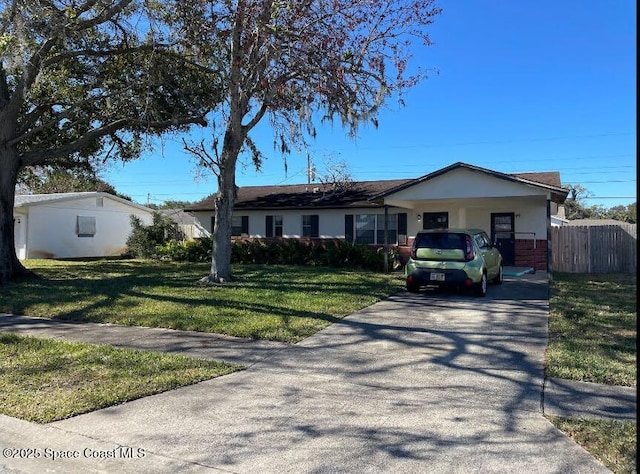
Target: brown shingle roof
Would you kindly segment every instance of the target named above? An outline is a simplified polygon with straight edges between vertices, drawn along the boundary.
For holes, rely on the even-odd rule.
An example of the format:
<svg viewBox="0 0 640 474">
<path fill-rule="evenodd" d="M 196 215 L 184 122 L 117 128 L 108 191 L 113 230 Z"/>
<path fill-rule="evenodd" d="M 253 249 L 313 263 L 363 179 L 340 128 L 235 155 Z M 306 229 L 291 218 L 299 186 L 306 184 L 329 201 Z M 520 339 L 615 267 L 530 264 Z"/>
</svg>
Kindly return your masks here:
<svg viewBox="0 0 640 474">
<path fill-rule="evenodd" d="M 353 182 L 349 188 L 341 192 L 333 192 L 330 187 L 317 184 L 281 185 L 273 186 L 252 186 L 239 188 L 234 208 L 247 210 L 258 209 L 292 209 L 312 207 L 317 208 L 373 207 L 380 206 L 369 201 L 370 197 L 410 181 L 408 178 L 402 180 L 388 180 Z M 211 195 L 203 200 L 190 206 L 186 211 L 198 211 L 213 210 L 215 195 Z"/>
<path fill-rule="evenodd" d="M 556 171 L 551 172 L 539 172 L 517 173 L 511 174 L 511 176 L 522 179 L 535 182 L 557 187 L 561 187 L 560 173 Z"/>
<path fill-rule="evenodd" d="M 372 202 L 373 197 L 392 193 L 453 169 L 457 167 L 465 167 L 493 174 L 506 179 L 519 180 L 525 180 L 545 186 L 561 189 L 559 172 L 548 172 L 505 174 L 483 169 L 462 163 L 457 163 L 451 166 L 417 179 L 386 180 L 353 182 L 348 190 L 338 193 L 331 192 L 329 188 L 319 184 L 309 184 L 243 187 L 238 189 L 238 193 L 234 209 L 254 210 L 316 208 L 382 207 L 380 202 Z M 214 194 L 189 207 L 184 211 L 214 211 Z"/>
</svg>

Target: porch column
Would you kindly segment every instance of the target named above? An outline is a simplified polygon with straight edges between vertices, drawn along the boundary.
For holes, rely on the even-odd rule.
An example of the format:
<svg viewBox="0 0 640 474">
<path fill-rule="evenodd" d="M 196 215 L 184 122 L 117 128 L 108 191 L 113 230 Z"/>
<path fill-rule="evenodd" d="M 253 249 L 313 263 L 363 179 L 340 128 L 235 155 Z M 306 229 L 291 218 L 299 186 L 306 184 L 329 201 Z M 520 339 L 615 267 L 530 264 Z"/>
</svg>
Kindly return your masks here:
<svg viewBox="0 0 640 474">
<path fill-rule="evenodd" d="M 467 210 L 467 209 L 462 207 L 458 209 L 458 220 L 457 227 L 462 228 L 466 228 L 467 226 L 466 222 Z"/>
<path fill-rule="evenodd" d="M 389 251 L 388 244 L 389 240 L 388 235 L 388 207 L 386 204 L 384 207 L 384 272 L 387 273 L 389 272 L 389 264 L 388 257 Z"/>
<path fill-rule="evenodd" d="M 552 249 L 551 240 L 552 236 L 551 229 L 551 201 L 549 197 L 547 197 L 546 225 L 547 229 L 546 228 L 547 256 L 547 271 L 550 281 L 552 277 L 551 275 L 552 265 Z M 535 234 L 534 237 L 535 240 Z"/>
</svg>

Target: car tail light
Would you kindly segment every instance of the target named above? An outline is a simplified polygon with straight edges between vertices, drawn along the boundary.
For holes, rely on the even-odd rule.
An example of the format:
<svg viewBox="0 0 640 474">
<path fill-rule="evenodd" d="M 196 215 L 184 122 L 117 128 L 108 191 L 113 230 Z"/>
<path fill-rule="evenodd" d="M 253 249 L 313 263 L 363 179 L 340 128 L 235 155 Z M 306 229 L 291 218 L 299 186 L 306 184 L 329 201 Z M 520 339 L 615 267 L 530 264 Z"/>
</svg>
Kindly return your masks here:
<svg viewBox="0 0 640 474">
<path fill-rule="evenodd" d="M 466 261 L 470 261 L 474 259 L 475 257 L 475 253 L 473 244 L 472 237 L 466 234 L 465 239 L 465 259 Z"/>
</svg>

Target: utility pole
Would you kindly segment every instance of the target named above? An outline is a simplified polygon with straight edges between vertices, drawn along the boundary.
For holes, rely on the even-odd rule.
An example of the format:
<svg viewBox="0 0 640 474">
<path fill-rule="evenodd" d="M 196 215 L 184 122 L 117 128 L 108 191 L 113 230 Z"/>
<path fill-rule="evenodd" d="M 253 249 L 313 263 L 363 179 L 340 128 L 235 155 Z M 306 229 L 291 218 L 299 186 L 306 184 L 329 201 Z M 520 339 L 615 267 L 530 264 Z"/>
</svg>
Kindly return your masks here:
<svg viewBox="0 0 640 474">
<path fill-rule="evenodd" d="M 315 181 L 315 171 L 312 164 L 311 157 L 309 153 L 307 153 L 307 172 L 308 184 L 311 184 L 312 181 Z"/>
</svg>

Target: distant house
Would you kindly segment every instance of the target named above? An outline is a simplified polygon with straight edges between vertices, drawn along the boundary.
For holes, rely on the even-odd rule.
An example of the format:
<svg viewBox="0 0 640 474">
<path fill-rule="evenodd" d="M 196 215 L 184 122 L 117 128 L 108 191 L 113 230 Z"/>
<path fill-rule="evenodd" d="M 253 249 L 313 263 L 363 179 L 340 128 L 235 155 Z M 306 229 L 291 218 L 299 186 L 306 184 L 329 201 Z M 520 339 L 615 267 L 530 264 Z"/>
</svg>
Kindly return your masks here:
<svg viewBox="0 0 640 474">
<path fill-rule="evenodd" d="M 126 241 L 131 231 L 130 216 L 135 215 L 146 225 L 152 224 L 152 210 L 145 207 L 110 194 L 101 192 L 79 192 L 74 193 L 15 195 L 14 216 L 15 228 L 14 232 L 16 252 L 19 259 L 34 258 L 65 258 L 114 256 L 122 254 L 126 248 Z"/>
<path fill-rule="evenodd" d="M 566 225 L 570 222 L 568 219 L 558 216 L 551 216 L 551 226 L 554 227 L 561 227 Z"/>
<path fill-rule="evenodd" d="M 566 217 L 565 213 L 565 209 L 563 205 L 558 206 L 557 213 L 551 215 L 551 222 L 550 222 L 552 227 L 561 227 L 568 224 L 570 221 Z"/>
<path fill-rule="evenodd" d="M 197 218 L 181 209 L 161 209 L 156 211 L 176 222 L 183 233 L 186 240 L 196 239 L 206 237 L 210 237 L 211 233 L 203 226 Z"/>
<path fill-rule="evenodd" d="M 547 247 L 552 217 L 557 216 L 568 193 L 561 185 L 559 172 L 506 174 L 463 163 L 457 163 L 432 173 L 413 179 L 354 182 L 338 190 L 318 184 L 248 187 L 238 188 L 232 225 L 233 238 L 269 239 L 274 238 L 292 238 L 314 241 L 341 239 L 351 242 L 381 246 L 386 244 L 397 248 L 405 259 L 417 230 L 433 228 L 475 227 L 485 229 L 502 252 L 506 265 L 532 266 L 547 269 Z M 213 227 L 214 195 L 184 210 L 197 217 L 210 232 Z"/>
</svg>

